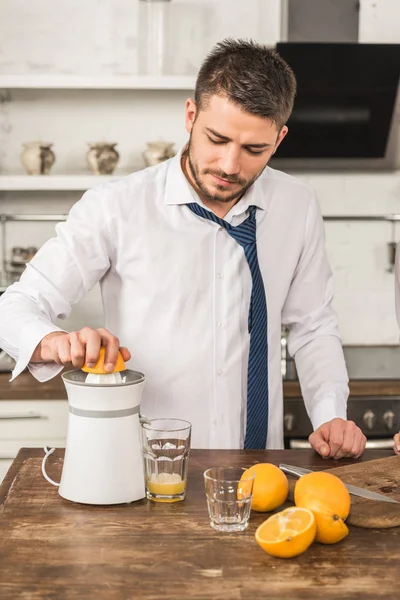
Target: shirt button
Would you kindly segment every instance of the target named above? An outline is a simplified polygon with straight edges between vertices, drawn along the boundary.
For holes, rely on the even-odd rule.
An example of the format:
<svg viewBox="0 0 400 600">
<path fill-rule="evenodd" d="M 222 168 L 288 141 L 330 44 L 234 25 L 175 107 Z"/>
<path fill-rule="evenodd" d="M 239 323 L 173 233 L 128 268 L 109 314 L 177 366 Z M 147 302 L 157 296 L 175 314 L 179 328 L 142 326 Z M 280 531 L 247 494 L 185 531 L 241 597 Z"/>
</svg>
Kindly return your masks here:
<svg viewBox="0 0 400 600">
<path fill-rule="evenodd" d="M 217 273 L 216 277 L 219 279 L 222 279 L 223 278 L 223 274 L 221 273 Z"/>
<path fill-rule="evenodd" d="M 222 369 L 218 369 L 217 371 L 217 375 L 219 376 L 223 375 L 223 371 Z"/>
<path fill-rule="evenodd" d="M 219 328 L 222 328 L 223 327 L 223 323 L 222 322 L 218 322 L 218 324 L 217 324 Z"/>
</svg>

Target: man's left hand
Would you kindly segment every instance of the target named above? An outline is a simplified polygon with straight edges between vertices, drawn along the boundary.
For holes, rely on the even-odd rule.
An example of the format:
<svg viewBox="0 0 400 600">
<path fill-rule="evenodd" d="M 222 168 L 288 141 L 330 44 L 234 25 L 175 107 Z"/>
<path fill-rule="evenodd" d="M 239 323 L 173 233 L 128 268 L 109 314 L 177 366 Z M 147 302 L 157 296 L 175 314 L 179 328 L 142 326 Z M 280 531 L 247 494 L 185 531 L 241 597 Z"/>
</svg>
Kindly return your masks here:
<svg viewBox="0 0 400 600">
<path fill-rule="evenodd" d="M 365 449 L 366 442 L 366 438 L 359 427 L 352 421 L 348 421 L 340 418 L 336 418 L 323 424 L 309 436 L 309 441 L 312 447 L 324 458 L 332 458 L 336 459 L 345 458 L 359 458 Z"/>
</svg>

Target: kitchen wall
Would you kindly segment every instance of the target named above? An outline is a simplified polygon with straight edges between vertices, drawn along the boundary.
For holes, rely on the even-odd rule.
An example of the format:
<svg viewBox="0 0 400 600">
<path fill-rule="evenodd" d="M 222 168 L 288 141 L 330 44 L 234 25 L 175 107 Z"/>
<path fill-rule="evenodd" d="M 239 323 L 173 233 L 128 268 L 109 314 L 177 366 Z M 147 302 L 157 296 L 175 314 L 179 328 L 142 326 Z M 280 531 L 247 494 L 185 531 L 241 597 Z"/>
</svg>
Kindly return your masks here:
<svg viewBox="0 0 400 600">
<path fill-rule="evenodd" d="M 0 174 L 23 173 L 18 154 L 24 141 L 39 139 L 53 142 L 57 160 L 51 174 L 87 172 L 85 157 L 88 142 L 100 140 L 117 141 L 121 156 L 118 169 L 121 173 L 143 167 L 142 151 L 147 141 L 159 138 L 174 141 L 177 148 L 185 142 L 184 119 L 184 102 L 188 93 L 182 90 L 142 91 L 132 90 L 0 90 Z M 33 5 L 19 0 L 3 0 L 0 6 L 0 74 L 79 74 L 83 75 L 134 74 L 138 72 L 138 58 L 141 52 L 138 1 L 117 0 L 63 1 L 38 0 Z M 326 222 L 327 247 L 335 277 L 336 291 L 335 305 L 339 315 L 343 340 L 347 344 L 397 344 L 399 336 L 394 309 L 394 274 L 388 271 L 387 243 L 392 239 L 392 225 L 384 222 Z M 167 67 L 169 74 L 193 74 L 206 50 L 224 36 L 250 37 L 273 44 L 279 39 L 279 1 L 252 0 L 252 11 L 248 11 L 248 3 L 241 0 L 173 0 L 174 44 Z M 295 174 L 309 183 L 317 190 L 323 215 L 379 215 L 400 212 L 400 172 L 303 172 Z M 81 194 L 77 192 L 0 192 L 0 213 L 65 213 Z M 40 245 L 53 234 L 55 224 L 9 223 L 7 227 L 7 248 L 17 245 Z M 86 325 L 99 326 L 102 319 L 99 293 L 96 289 L 76 307 L 64 326 L 71 329 Z M 377 19 L 373 12 L 374 23 L 380 22 L 380 41 L 385 41 L 387 23 L 400 23 L 400 6 L 389 0 L 375 0 L 375 4 L 384 2 L 391 12 L 391 19 Z M 364 13 L 373 10 L 367 1 L 363 7 L 361 32 L 367 42 L 370 35 Z M 400 31 L 397 40 L 390 25 L 390 41 L 400 41 Z M 400 223 L 394 232 L 396 240 L 400 240 Z"/>
</svg>

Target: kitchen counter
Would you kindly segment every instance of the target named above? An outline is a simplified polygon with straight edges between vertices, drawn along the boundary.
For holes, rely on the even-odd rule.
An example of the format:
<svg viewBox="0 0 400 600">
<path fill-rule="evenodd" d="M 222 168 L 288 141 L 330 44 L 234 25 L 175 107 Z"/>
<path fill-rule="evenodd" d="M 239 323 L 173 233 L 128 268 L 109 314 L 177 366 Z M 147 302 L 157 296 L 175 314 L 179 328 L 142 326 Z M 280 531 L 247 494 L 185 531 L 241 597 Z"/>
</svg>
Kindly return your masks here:
<svg viewBox="0 0 400 600">
<path fill-rule="evenodd" d="M 400 379 L 380 379 L 374 380 L 350 380 L 349 384 L 350 396 L 355 397 L 376 396 L 400 396 Z M 299 381 L 283 381 L 283 394 L 285 398 L 297 398 L 302 396 Z"/>
<path fill-rule="evenodd" d="M 50 399 L 58 400 L 67 398 L 65 388 L 61 378 L 61 374 L 44 383 L 39 382 L 27 371 L 25 371 L 12 382 L 9 382 L 11 375 L 10 373 L 0 373 L 0 400 L 27 400 Z M 356 380 L 350 381 L 350 395 L 355 396 L 377 395 L 384 396 L 400 396 L 400 380 L 395 379 L 393 380 Z M 301 393 L 300 386 L 298 381 L 283 381 L 283 394 L 285 398 L 294 398 L 301 397 Z"/>
<path fill-rule="evenodd" d="M 21 449 L 0 489 L 0 596 L 2 600 L 21 598 L 55 600 L 101 599 L 113 600 L 154 599 L 266 600 L 352 599 L 398 599 L 400 587 L 400 528 L 385 530 L 369 530 L 352 527 L 347 538 L 332 547 L 315 543 L 304 554 L 292 559 L 280 559 L 269 556 L 255 543 L 254 534 L 257 527 L 268 515 L 252 512 L 248 530 L 238 533 L 217 533 L 209 525 L 202 475 L 207 467 L 218 465 L 247 466 L 256 462 L 288 463 L 314 469 L 331 468 L 353 462 L 324 460 L 310 450 L 246 451 L 192 450 L 189 461 L 188 492 L 185 501 L 173 504 L 158 504 L 144 500 L 128 505 L 102 507 L 73 504 L 59 497 L 55 488 L 45 481 L 41 473 L 42 450 L 38 449 Z M 58 450 L 48 461 L 49 476 L 58 479 L 61 473 L 63 450 Z M 389 451 L 369 451 L 363 454 L 363 461 L 392 455 Z"/>
<path fill-rule="evenodd" d="M 27 370 L 22 373 L 12 382 L 9 381 L 11 377 L 11 373 L 7 372 L 0 373 L 0 400 L 46 400 L 50 399 L 59 400 L 67 399 L 66 391 L 60 374 L 48 381 L 43 383 L 38 382 Z"/>
</svg>

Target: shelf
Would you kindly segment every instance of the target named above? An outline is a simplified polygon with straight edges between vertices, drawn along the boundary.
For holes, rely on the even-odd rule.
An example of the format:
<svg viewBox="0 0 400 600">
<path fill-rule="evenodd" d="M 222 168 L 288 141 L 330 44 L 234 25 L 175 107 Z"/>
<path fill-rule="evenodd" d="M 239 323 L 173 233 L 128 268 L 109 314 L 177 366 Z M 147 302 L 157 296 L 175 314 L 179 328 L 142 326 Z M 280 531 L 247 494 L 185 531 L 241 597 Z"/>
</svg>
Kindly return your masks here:
<svg viewBox="0 0 400 600">
<path fill-rule="evenodd" d="M 116 173 L 110 176 L 102 175 L 98 176 L 87 174 L 56 175 L 40 176 L 18 175 L 0 175 L 0 191 L 83 191 L 101 184 L 116 180 L 128 174 L 129 173 Z"/>
<path fill-rule="evenodd" d="M 92 89 L 161 90 L 193 90 L 195 86 L 195 77 L 189 76 L 90 76 L 64 75 L 0 75 L 0 89 Z"/>
</svg>

